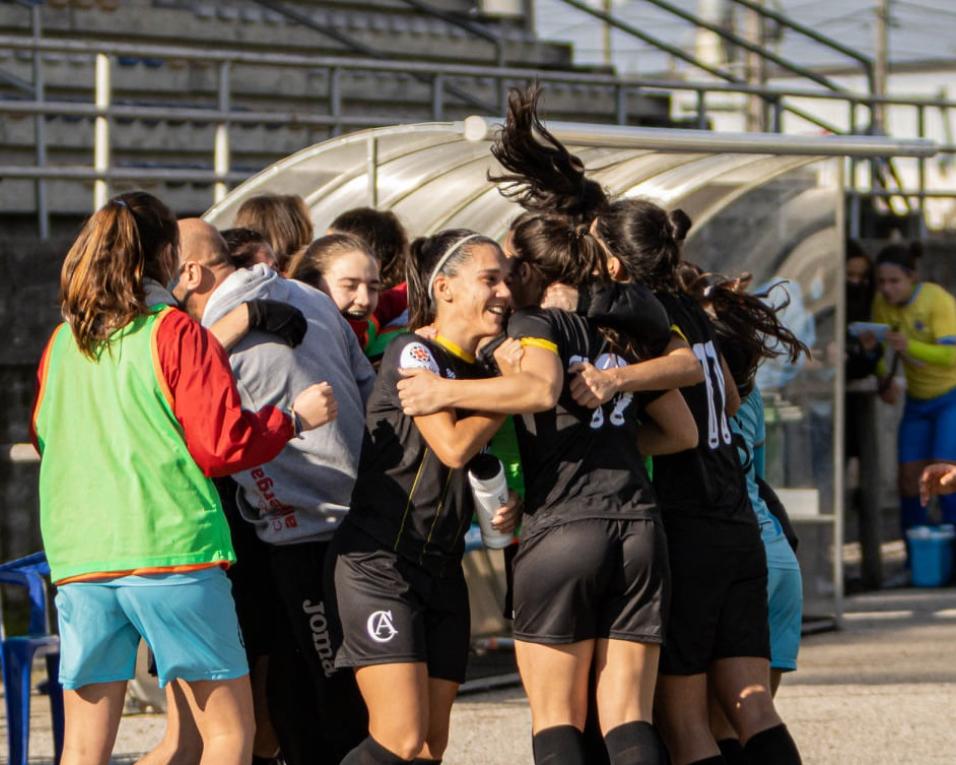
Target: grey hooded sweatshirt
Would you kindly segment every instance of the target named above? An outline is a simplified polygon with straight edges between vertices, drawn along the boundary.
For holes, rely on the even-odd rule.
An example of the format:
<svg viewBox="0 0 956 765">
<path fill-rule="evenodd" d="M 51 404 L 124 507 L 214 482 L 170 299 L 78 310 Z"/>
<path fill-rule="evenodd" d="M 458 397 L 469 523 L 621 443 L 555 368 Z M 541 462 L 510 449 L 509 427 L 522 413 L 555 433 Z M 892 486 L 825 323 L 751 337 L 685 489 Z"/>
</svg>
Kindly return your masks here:
<svg viewBox="0 0 956 765">
<path fill-rule="evenodd" d="M 254 525 L 261 540 L 278 545 L 328 540 L 348 510 L 364 434 L 365 404 L 374 382 L 374 371 L 360 347 L 357 338 L 330 298 L 320 291 L 296 281 L 282 278 L 263 264 L 231 274 L 211 295 L 201 321 L 207 328 L 239 304 L 254 299 L 270 299 L 291 304 L 304 314 L 309 325 L 302 344 L 294 350 L 267 334 L 252 331 L 230 351 L 230 361 L 244 407 L 254 411 L 267 404 L 289 409 L 296 395 L 314 382 L 329 382 L 339 407 L 336 420 L 292 439 L 274 461 L 232 476 L 240 485 L 238 498 L 241 514 Z"/>
</svg>

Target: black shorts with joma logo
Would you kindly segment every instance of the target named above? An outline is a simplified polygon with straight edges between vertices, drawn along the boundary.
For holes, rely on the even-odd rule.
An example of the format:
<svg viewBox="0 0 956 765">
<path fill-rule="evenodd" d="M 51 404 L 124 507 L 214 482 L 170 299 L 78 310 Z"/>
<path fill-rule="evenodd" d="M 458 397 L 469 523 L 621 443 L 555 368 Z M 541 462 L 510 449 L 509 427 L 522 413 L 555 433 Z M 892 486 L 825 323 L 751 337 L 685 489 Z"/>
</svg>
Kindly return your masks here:
<svg viewBox="0 0 956 765">
<path fill-rule="evenodd" d="M 470 614 L 467 588 L 461 568 L 453 569 L 441 578 L 389 550 L 355 526 L 345 522 L 336 533 L 330 554 L 335 556 L 332 583 L 334 591 L 327 596 L 327 602 L 336 602 L 342 631 L 335 660 L 336 668 L 408 662 L 426 662 L 430 677 L 460 683 L 464 681 L 470 638 Z"/>
</svg>

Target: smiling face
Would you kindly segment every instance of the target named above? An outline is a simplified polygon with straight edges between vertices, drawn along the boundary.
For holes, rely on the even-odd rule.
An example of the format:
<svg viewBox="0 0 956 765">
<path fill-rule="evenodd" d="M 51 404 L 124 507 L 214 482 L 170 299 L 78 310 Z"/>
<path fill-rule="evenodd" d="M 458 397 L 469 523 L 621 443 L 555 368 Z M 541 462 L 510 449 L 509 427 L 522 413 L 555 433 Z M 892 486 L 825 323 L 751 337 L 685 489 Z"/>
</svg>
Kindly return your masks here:
<svg viewBox="0 0 956 765">
<path fill-rule="evenodd" d="M 349 319 L 361 320 L 369 318 L 377 306 L 381 285 L 377 260 L 368 253 L 358 250 L 351 250 L 334 258 L 324 272 L 319 287 L 331 297 L 343 315 Z"/>
<path fill-rule="evenodd" d="M 893 263 L 882 263 L 877 268 L 877 288 L 887 303 L 894 305 L 905 305 L 912 296 L 916 282 L 916 274 Z"/>
<path fill-rule="evenodd" d="M 454 275 L 439 275 L 435 280 L 433 290 L 437 307 L 436 325 L 453 324 L 465 334 L 477 339 L 496 336 L 502 332 L 511 301 L 511 293 L 505 282 L 507 264 L 504 255 L 498 247 L 492 244 L 480 243 L 469 247 L 469 257 L 460 262 Z"/>
</svg>

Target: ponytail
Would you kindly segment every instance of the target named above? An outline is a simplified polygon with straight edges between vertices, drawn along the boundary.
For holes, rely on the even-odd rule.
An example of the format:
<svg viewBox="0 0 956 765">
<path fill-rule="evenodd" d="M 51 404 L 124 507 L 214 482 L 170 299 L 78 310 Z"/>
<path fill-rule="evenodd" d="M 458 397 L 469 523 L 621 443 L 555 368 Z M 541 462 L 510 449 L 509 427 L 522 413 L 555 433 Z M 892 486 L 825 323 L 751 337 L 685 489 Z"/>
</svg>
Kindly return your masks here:
<svg viewBox="0 0 956 765">
<path fill-rule="evenodd" d="M 65 258 L 60 277 L 60 301 L 63 318 L 70 325 L 82 354 L 94 359 L 111 334 L 147 311 L 144 281 L 147 277 L 164 284 L 174 275 L 178 260 L 179 235 L 175 217 L 161 201 L 146 192 L 134 191 L 115 197 L 89 218 Z"/>
<path fill-rule="evenodd" d="M 506 172 L 498 175 L 488 174 L 488 179 L 501 185 L 500 192 L 531 212 L 564 216 L 579 224 L 590 224 L 596 214 L 608 204 L 607 196 L 601 185 L 586 176 L 583 160 L 568 151 L 566 147 L 545 128 L 538 115 L 538 104 L 541 91 L 540 86 L 534 85 L 525 90 L 511 89 L 509 93 L 506 122 L 497 135 L 491 151 Z"/>
</svg>

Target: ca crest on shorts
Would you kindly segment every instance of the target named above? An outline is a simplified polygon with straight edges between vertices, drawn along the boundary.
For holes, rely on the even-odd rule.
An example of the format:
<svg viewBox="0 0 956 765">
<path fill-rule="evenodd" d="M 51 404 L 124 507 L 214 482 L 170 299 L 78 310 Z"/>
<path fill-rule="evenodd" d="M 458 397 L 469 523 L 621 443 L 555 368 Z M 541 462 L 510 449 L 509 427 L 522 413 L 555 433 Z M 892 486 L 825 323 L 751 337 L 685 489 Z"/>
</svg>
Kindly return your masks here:
<svg viewBox="0 0 956 765">
<path fill-rule="evenodd" d="M 394 637 L 398 635 L 398 630 L 394 627 L 392 614 L 392 610 L 384 611 L 375 611 L 368 617 L 367 624 L 367 631 L 370 637 L 375 641 L 381 643 L 385 643 L 391 641 Z"/>
</svg>

